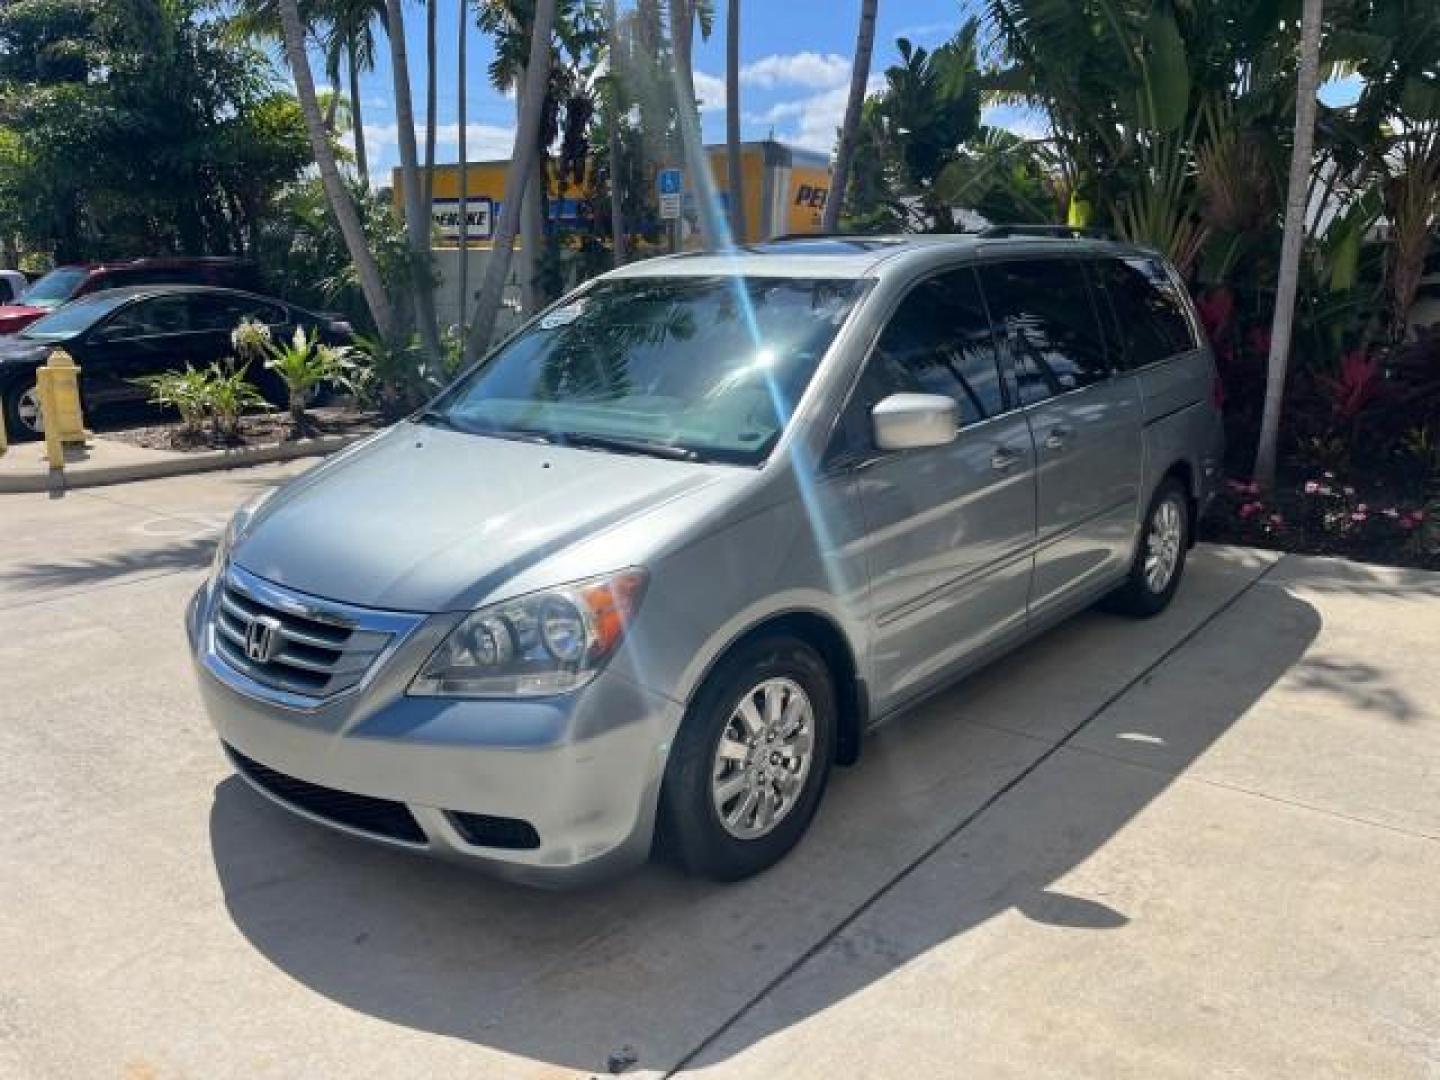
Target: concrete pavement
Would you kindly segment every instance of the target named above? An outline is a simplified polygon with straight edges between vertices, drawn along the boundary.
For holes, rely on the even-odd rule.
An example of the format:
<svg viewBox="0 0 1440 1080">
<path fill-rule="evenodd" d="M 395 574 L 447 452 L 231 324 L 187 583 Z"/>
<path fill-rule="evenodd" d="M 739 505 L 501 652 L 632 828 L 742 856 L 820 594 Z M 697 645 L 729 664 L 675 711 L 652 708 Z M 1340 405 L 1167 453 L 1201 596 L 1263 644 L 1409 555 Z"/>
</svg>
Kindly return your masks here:
<svg viewBox="0 0 1440 1080">
<path fill-rule="evenodd" d="M 627 1072 L 725 1077 L 1129 1076 L 1440 1076 L 1440 717 L 1434 647 L 1440 636 L 1440 576 L 1232 549 L 1201 548 L 1173 609 L 1146 624 L 1087 613 L 875 735 L 859 768 L 838 772 L 809 839 L 776 871 L 733 887 L 691 882 L 660 866 L 588 893 L 540 895 L 333 835 L 269 807 L 231 776 L 198 709 L 178 619 L 228 510 L 303 463 L 65 494 L 0 496 L 0 957 L 0 1074 L 21 1077 L 551 1077 Z"/>
</svg>

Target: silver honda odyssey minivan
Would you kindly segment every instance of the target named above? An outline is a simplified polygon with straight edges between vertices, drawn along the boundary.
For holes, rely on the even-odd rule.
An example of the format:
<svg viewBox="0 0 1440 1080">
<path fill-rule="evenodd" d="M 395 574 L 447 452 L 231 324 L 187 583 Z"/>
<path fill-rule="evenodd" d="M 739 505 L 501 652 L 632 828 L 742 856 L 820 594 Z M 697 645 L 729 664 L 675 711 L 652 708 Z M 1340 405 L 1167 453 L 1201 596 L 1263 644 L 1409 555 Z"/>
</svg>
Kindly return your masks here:
<svg viewBox="0 0 1440 1080">
<path fill-rule="evenodd" d="M 694 873 L 734 880 L 771 866 L 799 841 L 817 810 L 832 766 L 857 762 L 865 730 L 1069 615 L 1098 602 L 1139 617 L 1161 612 L 1179 587 L 1196 519 L 1215 487 L 1223 447 L 1213 362 L 1180 279 L 1155 252 L 1109 242 L 1000 229 L 970 236 L 792 239 L 717 254 L 685 254 L 633 264 L 588 283 L 529 322 L 415 415 L 338 455 L 236 513 L 186 617 L 205 704 L 235 770 L 261 793 L 299 815 L 375 842 L 468 860 L 509 878 L 546 885 L 580 882 L 664 850 Z"/>
</svg>

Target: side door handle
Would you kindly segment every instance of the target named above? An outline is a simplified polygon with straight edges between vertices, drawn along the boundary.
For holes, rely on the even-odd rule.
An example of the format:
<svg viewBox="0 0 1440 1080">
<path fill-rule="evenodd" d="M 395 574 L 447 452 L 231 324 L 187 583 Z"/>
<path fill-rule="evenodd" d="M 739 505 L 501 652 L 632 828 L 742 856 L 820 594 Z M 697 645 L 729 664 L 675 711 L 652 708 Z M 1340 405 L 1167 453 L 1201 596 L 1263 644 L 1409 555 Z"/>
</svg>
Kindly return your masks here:
<svg viewBox="0 0 1440 1080">
<path fill-rule="evenodd" d="M 1057 425 L 1051 429 L 1044 442 L 1046 448 L 1052 450 L 1061 450 L 1067 445 L 1074 433 L 1071 427 L 1064 425 Z"/>
<path fill-rule="evenodd" d="M 993 452 L 991 458 L 991 467 L 996 471 L 1006 471 L 1018 464 L 1022 459 L 1022 453 L 1006 446 L 999 446 Z"/>
</svg>

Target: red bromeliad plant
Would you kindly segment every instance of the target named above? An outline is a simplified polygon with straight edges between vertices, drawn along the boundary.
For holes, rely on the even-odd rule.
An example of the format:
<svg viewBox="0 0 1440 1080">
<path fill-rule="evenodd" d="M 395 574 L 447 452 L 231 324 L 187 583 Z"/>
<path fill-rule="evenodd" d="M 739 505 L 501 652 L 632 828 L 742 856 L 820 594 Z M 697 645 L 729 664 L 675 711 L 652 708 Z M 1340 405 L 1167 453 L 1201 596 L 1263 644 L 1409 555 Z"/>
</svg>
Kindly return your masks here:
<svg viewBox="0 0 1440 1080">
<path fill-rule="evenodd" d="M 1335 421 L 1353 427 L 1367 407 L 1377 402 L 1384 390 L 1380 357 L 1356 349 L 1342 356 L 1337 375 L 1317 375 L 1316 382 L 1327 397 Z"/>
</svg>

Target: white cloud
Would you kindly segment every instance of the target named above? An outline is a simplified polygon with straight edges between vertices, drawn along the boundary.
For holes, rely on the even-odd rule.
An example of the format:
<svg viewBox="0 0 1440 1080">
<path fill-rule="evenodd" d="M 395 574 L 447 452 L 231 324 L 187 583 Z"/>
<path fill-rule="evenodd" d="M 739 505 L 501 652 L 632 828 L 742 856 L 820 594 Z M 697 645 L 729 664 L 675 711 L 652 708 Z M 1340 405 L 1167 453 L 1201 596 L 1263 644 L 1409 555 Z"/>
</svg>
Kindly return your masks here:
<svg viewBox="0 0 1440 1080">
<path fill-rule="evenodd" d="M 726 79 L 696 69 L 694 73 L 694 83 L 696 95 L 700 102 L 701 113 L 721 110 L 725 107 Z"/>
<path fill-rule="evenodd" d="M 840 84 L 820 93 L 801 98 L 779 102 L 759 113 L 747 117 L 752 123 L 772 125 L 779 140 L 807 149 L 828 153 L 833 152 L 839 128 L 843 122 L 849 89 L 848 84 Z M 874 74 L 867 85 L 867 94 L 877 93 L 883 86 L 883 77 Z"/>
<path fill-rule="evenodd" d="M 739 72 L 742 84 L 768 89 L 784 85 L 821 89 L 848 82 L 851 71 L 851 60 L 838 54 L 821 54 L 809 51 L 796 53 L 771 55 L 743 66 Z"/>
</svg>

